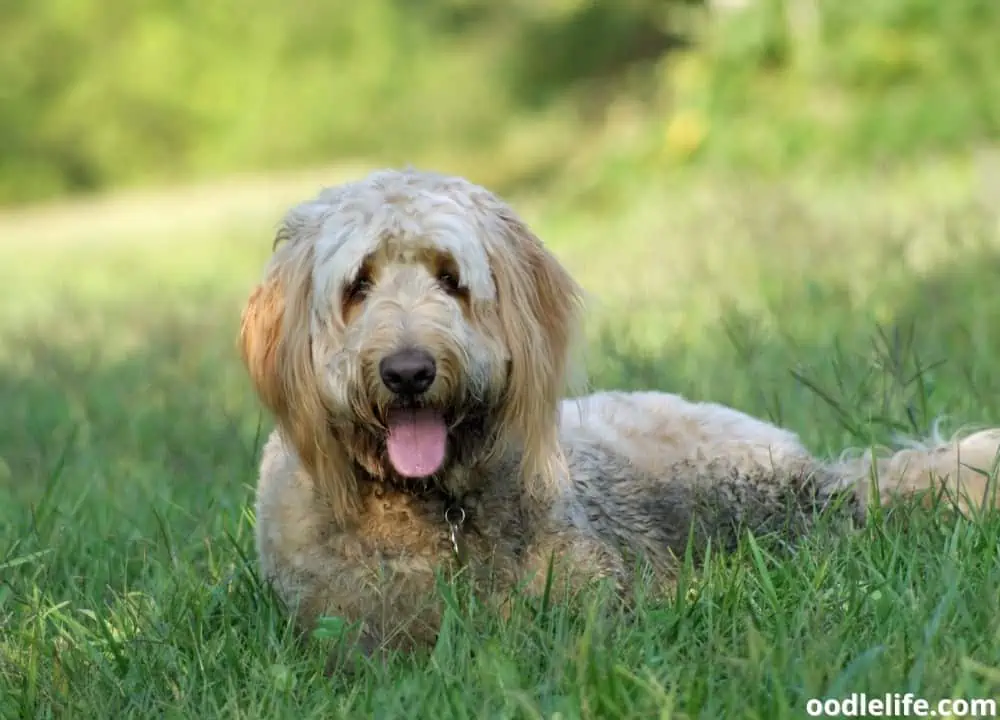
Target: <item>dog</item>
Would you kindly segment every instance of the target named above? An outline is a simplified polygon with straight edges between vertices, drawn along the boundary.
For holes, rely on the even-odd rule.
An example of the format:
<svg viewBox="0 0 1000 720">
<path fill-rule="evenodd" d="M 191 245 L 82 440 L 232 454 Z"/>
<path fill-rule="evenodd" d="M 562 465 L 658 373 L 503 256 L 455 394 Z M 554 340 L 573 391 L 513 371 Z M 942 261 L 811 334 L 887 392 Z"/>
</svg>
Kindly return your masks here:
<svg viewBox="0 0 1000 720">
<path fill-rule="evenodd" d="M 693 402 L 666 392 L 605 392 L 566 398 L 576 372 L 584 292 L 510 205 L 490 191 L 460 177 L 407 169 L 381 171 L 329 189 L 288 211 L 277 233 L 272 258 L 243 311 L 240 339 L 243 360 L 258 397 L 276 423 L 262 450 L 256 502 L 256 538 L 261 571 L 306 633 L 321 617 L 337 616 L 357 629 L 356 646 L 366 652 L 425 648 L 435 643 L 443 609 L 435 579 L 443 572 L 462 572 L 485 598 L 501 598 L 515 591 L 569 597 L 596 582 L 610 582 L 620 597 L 632 590 L 637 562 L 644 563 L 664 593 L 673 588 L 685 548 L 734 547 L 741 533 L 780 533 L 793 539 L 809 531 L 824 508 L 835 508 L 853 524 L 862 523 L 873 505 L 894 503 L 897 498 L 943 488 L 961 512 L 995 505 L 989 476 L 1000 445 L 1000 428 L 948 441 L 937 438 L 904 449 L 822 461 L 807 451 L 796 434 L 722 405 Z"/>
</svg>

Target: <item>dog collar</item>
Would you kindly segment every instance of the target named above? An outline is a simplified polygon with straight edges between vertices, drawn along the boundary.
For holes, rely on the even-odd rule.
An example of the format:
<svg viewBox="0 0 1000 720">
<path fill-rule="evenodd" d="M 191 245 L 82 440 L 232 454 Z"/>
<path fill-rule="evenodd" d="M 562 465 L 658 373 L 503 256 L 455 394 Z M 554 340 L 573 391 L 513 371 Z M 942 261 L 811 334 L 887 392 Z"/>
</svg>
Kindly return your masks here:
<svg viewBox="0 0 1000 720">
<path fill-rule="evenodd" d="M 444 515 L 444 519 L 449 529 L 449 538 L 452 546 L 453 554 L 460 564 L 465 564 L 465 546 L 462 535 L 462 528 L 466 519 L 466 513 L 463 507 L 456 503 L 447 506 Z"/>
</svg>

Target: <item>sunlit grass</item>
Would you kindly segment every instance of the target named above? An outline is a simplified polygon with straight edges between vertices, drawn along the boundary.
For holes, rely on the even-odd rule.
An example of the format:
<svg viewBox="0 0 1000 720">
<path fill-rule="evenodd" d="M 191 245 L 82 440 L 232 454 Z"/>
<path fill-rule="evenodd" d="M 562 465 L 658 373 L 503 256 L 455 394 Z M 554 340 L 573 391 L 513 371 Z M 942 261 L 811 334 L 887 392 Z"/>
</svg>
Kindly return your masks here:
<svg viewBox="0 0 1000 720">
<path fill-rule="evenodd" d="M 621 618 L 592 600 L 570 609 L 524 605 L 507 621 L 474 609 L 452 615 L 432 657 L 404 658 L 350 680 L 322 678 L 322 651 L 296 646 L 283 613 L 257 579 L 253 553 L 252 491 L 262 417 L 237 359 L 235 344 L 239 310 L 266 257 L 284 198 L 210 221 L 168 223 L 168 233 L 139 205 L 132 222 L 88 238 L 86 223 L 66 225 L 55 243 L 6 242 L 0 246 L 0 408 L 0 714 L 16 717 L 554 717 L 801 717 L 808 696 L 912 691 L 925 698 L 996 696 L 1000 663 L 1000 523 L 992 518 L 979 525 L 926 513 L 899 512 L 848 538 L 821 532 L 792 555 L 752 543 L 694 573 L 680 597 L 642 602 L 636 615 Z M 651 387 L 722 402 L 786 423 L 822 454 L 905 430 L 923 433 L 937 416 L 947 416 L 946 430 L 967 422 L 1000 422 L 1000 303 L 995 298 L 1000 228 L 995 207 L 979 201 L 977 179 L 960 167 L 927 165 L 904 177 L 788 180 L 782 187 L 700 176 L 685 181 L 585 183 L 519 199 L 517 204 L 594 296 L 589 362 L 594 386 Z"/>
</svg>

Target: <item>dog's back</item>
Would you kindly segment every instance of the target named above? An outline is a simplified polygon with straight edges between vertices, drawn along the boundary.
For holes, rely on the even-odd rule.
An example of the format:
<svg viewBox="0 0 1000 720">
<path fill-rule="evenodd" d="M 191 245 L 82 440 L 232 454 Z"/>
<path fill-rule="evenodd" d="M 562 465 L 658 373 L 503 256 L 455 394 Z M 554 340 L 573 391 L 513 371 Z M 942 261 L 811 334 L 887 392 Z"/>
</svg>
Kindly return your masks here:
<svg viewBox="0 0 1000 720">
<path fill-rule="evenodd" d="M 877 483 L 882 505 L 904 496 L 943 487 L 963 512 L 974 506 L 996 504 L 987 494 L 989 477 L 1000 445 L 1000 430 L 991 430 L 950 442 L 938 439 L 887 453 L 872 465 L 870 452 L 829 463 L 813 457 L 794 433 L 722 405 L 690 402 L 677 395 L 653 392 L 605 392 L 564 401 L 561 407 L 561 440 L 569 471 L 567 521 L 614 544 L 627 562 L 639 552 L 669 574 L 693 538 L 693 550 L 697 556 L 710 539 L 717 548 L 732 548 L 742 531 L 782 533 L 786 538 L 807 531 L 822 509 L 834 505 L 852 522 L 864 522 L 871 484 Z"/>
</svg>

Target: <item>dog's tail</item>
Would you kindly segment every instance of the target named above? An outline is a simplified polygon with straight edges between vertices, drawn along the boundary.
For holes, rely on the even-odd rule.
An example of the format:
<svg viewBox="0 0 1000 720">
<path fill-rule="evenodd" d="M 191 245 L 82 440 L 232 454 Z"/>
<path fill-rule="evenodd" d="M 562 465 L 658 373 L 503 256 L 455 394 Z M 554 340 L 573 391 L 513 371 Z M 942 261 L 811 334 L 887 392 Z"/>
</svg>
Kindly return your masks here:
<svg viewBox="0 0 1000 720">
<path fill-rule="evenodd" d="M 917 497 L 926 507 L 942 502 L 958 509 L 967 516 L 980 509 L 995 509 L 1000 507 L 998 467 L 1000 463 L 1000 428 L 993 428 L 966 435 L 957 435 L 949 439 L 941 438 L 937 432 L 923 441 L 904 441 L 899 448 L 892 450 L 870 450 L 854 456 L 846 455 L 839 461 L 841 476 L 855 485 L 859 498 L 866 507 L 871 507 L 873 491 L 877 489 L 877 505 L 887 506 L 904 499 Z"/>
</svg>

